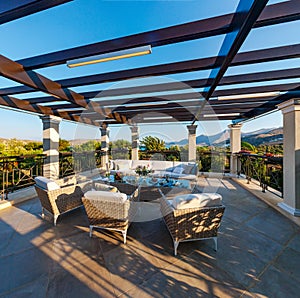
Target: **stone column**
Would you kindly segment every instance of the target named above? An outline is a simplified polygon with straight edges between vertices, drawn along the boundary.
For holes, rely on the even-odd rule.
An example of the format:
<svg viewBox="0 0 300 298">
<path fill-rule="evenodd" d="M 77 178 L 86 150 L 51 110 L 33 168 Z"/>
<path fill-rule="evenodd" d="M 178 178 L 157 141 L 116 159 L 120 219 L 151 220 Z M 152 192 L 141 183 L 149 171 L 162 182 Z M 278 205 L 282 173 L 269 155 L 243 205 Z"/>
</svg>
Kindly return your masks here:
<svg viewBox="0 0 300 298">
<path fill-rule="evenodd" d="M 101 151 L 105 154 L 101 155 L 101 167 L 106 170 L 108 169 L 109 159 L 108 151 L 109 149 L 109 132 L 108 125 L 104 123 L 100 128 L 101 134 Z"/>
<path fill-rule="evenodd" d="M 283 117 L 283 146 L 284 150 L 283 165 L 283 202 L 278 204 L 281 208 L 295 216 L 300 216 L 300 99 L 292 99 L 278 105 L 278 108 L 282 111 Z"/>
<path fill-rule="evenodd" d="M 132 126 L 130 127 L 131 131 L 132 147 L 131 159 L 134 160 L 139 160 L 139 127 L 137 126 Z"/>
<path fill-rule="evenodd" d="M 196 162 L 196 131 L 197 125 L 189 125 L 187 126 L 188 132 L 188 161 L 195 162 Z"/>
<path fill-rule="evenodd" d="M 54 180 L 59 178 L 59 125 L 61 121 L 61 118 L 48 115 L 39 117 L 42 121 L 43 125 L 43 151 L 48 157 L 44 160 L 43 173 L 44 176 L 50 179 L 54 179 Z"/>
<path fill-rule="evenodd" d="M 231 154 L 230 163 L 230 173 L 236 175 L 237 175 L 240 170 L 238 163 L 238 159 L 236 155 L 234 154 L 240 152 L 241 148 L 241 129 L 242 125 L 240 124 L 229 124 L 228 127 L 230 131 L 230 150 Z"/>
</svg>

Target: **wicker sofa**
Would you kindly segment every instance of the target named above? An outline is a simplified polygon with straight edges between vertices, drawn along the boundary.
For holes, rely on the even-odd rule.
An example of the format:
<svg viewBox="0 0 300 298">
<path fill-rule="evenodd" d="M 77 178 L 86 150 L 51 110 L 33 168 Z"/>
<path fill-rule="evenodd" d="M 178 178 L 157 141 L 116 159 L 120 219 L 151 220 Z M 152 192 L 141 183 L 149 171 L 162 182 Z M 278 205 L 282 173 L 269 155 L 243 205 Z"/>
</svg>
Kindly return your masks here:
<svg viewBox="0 0 300 298">
<path fill-rule="evenodd" d="M 136 173 L 135 171 L 138 166 L 145 167 L 153 172 L 149 174 L 155 177 L 163 177 L 168 176 L 169 178 L 178 179 L 196 180 L 198 173 L 198 167 L 197 163 L 193 162 L 166 161 L 152 160 L 129 160 L 117 159 L 110 161 L 110 173 L 114 174 L 117 172 L 121 173 L 124 175 L 133 175 Z"/>
<path fill-rule="evenodd" d="M 35 179 L 35 188 L 37 195 L 40 200 L 42 207 L 42 215 L 43 219 L 46 211 L 53 216 L 54 225 L 56 226 L 57 220 L 59 216 L 65 213 L 75 209 L 82 206 L 82 197 L 84 192 L 92 188 L 92 181 L 87 181 L 79 183 L 78 184 L 75 176 L 63 178 L 58 180 L 52 180 L 38 175 Z"/>
<path fill-rule="evenodd" d="M 217 250 L 217 236 L 223 214 L 225 210 L 225 206 L 221 202 L 221 197 L 217 194 L 202 194 L 202 199 L 198 200 L 193 198 L 189 201 L 188 197 L 194 194 L 172 197 L 174 198 L 166 197 L 163 193 L 160 198 L 160 208 L 166 225 L 172 238 L 174 246 L 174 255 L 177 256 L 177 249 L 180 242 L 202 240 L 212 238 L 215 244 L 215 250 Z M 210 199 L 211 196 L 215 199 Z"/>
<path fill-rule="evenodd" d="M 90 237 L 92 237 L 93 228 L 103 229 L 121 232 L 124 240 L 124 245 L 126 242 L 127 231 L 136 214 L 138 209 L 139 191 L 137 186 L 123 184 L 126 185 L 126 189 L 122 189 L 123 192 L 98 191 L 92 190 L 85 193 L 82 199 L 89 221 L 90 233 Z M 124 193 L 126 190 L 128 193 Z"/>
</svg>

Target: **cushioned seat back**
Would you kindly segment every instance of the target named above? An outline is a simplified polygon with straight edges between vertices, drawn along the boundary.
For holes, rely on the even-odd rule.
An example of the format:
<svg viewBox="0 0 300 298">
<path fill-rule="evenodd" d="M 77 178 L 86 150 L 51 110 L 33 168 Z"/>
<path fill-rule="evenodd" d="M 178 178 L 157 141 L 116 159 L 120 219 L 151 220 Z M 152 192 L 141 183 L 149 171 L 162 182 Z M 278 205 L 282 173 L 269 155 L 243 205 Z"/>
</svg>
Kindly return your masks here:
<svg viewBox="0 0 300 298">
<path fill-rule="evenodd" d="M 86 199 L 95 200 L 107 201 L 123 203 L 126 202 L 127 199 L 127 195 L 123 193 L 118 192 L 100 191 L 89 191 L 85 193 L 84 196 Z"/>
<path fill-rule="evenodd" d="M 131 169 L 132 165 L 132 160 L 115 160 L 114 163 L 115 170 L 127 170 Z"/>
<path fill-rule="evenodd" d="M 151 162 L 151 166 L 152 170 L 161 170 L 159 171 L 166 170 L 168 168 L 174 167 L 173 166 L 173 162 L 171 161 L 166 161 L 152 160 Z"/>
<path fill-rule="evenodd" d="M 179 170 L 177 171 L 179 174 L 184 174 L 188 175 L 191 174 L 195 175 L 197 174 L 197 170 L 198 168 L 196 163 L 192 162 L 174 162 L 174 167 L 175 167 L 173 171 L 174 173 L 174 170 L 179 169 L 181 169 L 181 173 L 180 172 Z"/>
<path fill-rule="evenodd" d="M 221 206 L 222 204 L 222 197 L 220 194 L 216 193 L 198 193 L 196 194 L 192 194 L 177 196 L 173 199 L 172 204 L 175 209 L 180 209 L 197 208 L 210 207 L 214 207 Z"/>
<path fill-rule="evenodd" d="M 50 191 L 60 189 L 60 186 L 53 180 L 49 179 L 45 177 L 39 176 L 38 176 L 33 180 L 35 180 L 36 186 L 37 186 L 47 191 Z"/>
</svg>

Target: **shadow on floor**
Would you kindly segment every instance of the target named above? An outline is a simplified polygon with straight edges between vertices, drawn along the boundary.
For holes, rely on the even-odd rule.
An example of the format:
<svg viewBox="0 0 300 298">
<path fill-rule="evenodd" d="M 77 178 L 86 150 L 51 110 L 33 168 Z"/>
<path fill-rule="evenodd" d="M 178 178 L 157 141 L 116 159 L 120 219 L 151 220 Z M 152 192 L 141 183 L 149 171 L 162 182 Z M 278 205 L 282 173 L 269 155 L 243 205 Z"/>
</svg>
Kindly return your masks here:
<svg viewBox="0 0 300 298">
<path fill-rule="evenodd" d="M 163 221 L 159 216 L 154 220 L 142 222 L 134 222 L 128 232 L 128 242 L 124 246 L 121 233 L 95 231 L 91 239 L 88 235 L 88 222 L 83 208 L 62 216 L 58 221 L 57 227 L 53 227 L 51 219 L 41 220 L 41 207 L 38 199 L 31 200 L 0 212 L 0 280 L 0 297 L 185 297 L 297 297 L 300 290 L 300 271 L 297 265 L 300 261 L 300 232 L 297 226 L 253 196 L 231 180 L 210 179 L 201 178 L 199 182 L 199 189 L 206 191 L 216 191 L 222 194 L 226 210 L 218 238 L 219 250 L 215 253 L 212 240 L 182 243 L 178 247 L 178 256 L 174 258 L 172 241 Z M 158 213 L 157 203 L 153 202 L 153 207 Z"/>
</svg>

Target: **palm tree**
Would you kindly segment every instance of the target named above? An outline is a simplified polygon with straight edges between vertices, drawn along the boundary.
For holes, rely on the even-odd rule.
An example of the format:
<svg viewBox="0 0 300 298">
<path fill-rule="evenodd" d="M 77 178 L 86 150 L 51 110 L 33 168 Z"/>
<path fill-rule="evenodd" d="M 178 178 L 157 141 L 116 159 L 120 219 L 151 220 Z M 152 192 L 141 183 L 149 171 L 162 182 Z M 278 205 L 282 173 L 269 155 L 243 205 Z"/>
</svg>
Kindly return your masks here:
<svg viewBox="0 0 300 298">
<path fill-rule="evenodd" d="M 241 144 L 241 149 L 244 150 L 248 150 L 254 153 L 256 152 L 256 147 L 253 145 L 245 141 L 242 141 Z"/>
<path fill-rule="evenodd" d="M 157 137 L 147 136 L 142 139 L 144 140 L 141 140 L 141 144 L 145 146 L 147 151 L 162 151 L 166 149 L 165 144 L 165 142 Z"/>
</svg>

